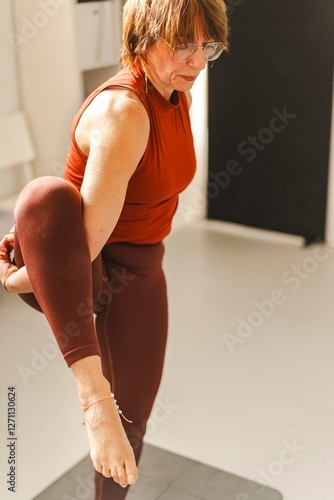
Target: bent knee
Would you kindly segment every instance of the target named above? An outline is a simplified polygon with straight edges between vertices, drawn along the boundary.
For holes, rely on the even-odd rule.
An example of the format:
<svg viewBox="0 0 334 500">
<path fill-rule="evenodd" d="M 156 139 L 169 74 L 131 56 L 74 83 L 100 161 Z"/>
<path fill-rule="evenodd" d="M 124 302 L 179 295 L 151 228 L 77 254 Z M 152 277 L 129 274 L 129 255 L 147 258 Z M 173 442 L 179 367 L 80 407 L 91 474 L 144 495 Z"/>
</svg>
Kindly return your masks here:
<svg viewBox="0 0 334 500">
<path fill-rule="evenodd" d="M 32 180 L 25 186 L 19 195 L 16 203 L 14 216 L 16 221 L 22 211 L 26 212 L 38 210 L 39 211 L 49 207 L 55 204 L 58 206 L 69 203 L 81 204 L 81 197 L 79 192 L 75 186 L 65 179 L 53 176 L 44 176 Z"/>
</svg>

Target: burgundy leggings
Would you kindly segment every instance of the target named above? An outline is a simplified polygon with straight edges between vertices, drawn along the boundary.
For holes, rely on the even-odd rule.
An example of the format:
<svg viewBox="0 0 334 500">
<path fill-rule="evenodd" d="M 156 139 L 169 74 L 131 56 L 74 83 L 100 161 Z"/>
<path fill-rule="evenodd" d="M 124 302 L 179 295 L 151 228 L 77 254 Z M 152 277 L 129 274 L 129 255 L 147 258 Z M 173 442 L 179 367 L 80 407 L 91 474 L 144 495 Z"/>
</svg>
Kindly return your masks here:
<svg viewBox="0 0 334 500">
<path fill-rule="evenodd" d="M 104 375 L 108 379 L 120 407 L 124 413 L 134 423 L 130 424 L 121 419 L 138 461 L 141 452 L 146 423 L 151 411 L 161 378 L 167 335 L 167 307 L 166 284 L 161 265 L 164 252 L 164 244 L 148 245 L 137 245 L 126 243 L 113 243 L 105 246 L 97 259 L 91 264 L 83 225 L 81 197 L 77 189 L 66 180 L 55 177 L 41 177 L 29 183 L 19 196 L 15 211 L 15 262 L 18 267 L 25 265 L 34 293 L 20 295 L 24 301 L 45 314 L 67 364 L 93 354 L 101 354 Z M 107 479 L 96 472 L 96 500 L 123 500 L 128 492 L 111 479 Z"/>
</svg>

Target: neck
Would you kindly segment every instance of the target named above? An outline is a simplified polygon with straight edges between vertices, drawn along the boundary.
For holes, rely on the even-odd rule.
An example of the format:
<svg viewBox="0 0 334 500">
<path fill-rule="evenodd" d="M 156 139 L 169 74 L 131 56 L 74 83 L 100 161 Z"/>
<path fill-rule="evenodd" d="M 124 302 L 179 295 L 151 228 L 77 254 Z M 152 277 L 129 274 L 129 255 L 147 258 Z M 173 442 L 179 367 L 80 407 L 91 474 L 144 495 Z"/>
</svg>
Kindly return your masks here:
<svg viewBox="0 0 334 500">
<path fill-rule="evenodd" d="M 163 87 L 159 81 L 156 77 L 154 73 L 151 69 L 149 64 L 145 61 L 141 59 L 140 64 L 144 73 L 146 82 L 146 92 L 148 92 L 148 79 L 155 88 L 166 100 L 170 102 L 174 91 L 174 89 L 170 88 Z"/>
</svg>

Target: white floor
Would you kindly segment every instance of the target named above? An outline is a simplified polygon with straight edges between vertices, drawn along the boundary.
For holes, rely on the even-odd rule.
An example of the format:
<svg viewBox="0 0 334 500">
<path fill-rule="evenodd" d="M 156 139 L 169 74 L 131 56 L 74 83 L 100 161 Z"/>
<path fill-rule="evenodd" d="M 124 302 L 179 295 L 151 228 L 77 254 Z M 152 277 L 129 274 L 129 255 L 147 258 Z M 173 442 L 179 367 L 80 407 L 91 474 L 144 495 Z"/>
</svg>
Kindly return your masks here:
<svg viewBox="0 0 334 500">
<path fill-rule="evenodd" d="M 334 371 L 334 250 L 316 244 L 304 250 L 297 240 L 265 240 L 257 237 L 257 232 L 229 233 L 222 224 L 204 222 L 179 228 L 167 239 L 165 264 L 170 298 L 170 332 L 164 377 L 148 430 L 147 441 L 152 444 L 278 489 L 285 500 L 328 500 L 334 498 L 334 402 L 333 393 Z M 6 490 L 7 456 L 7 387 L 15 384 L 17 395 L 17 500 L 29 500 L 88 453 L 85 429 L 80 425 L 81 415 L 71 374 L 56 349 L 43 316 L 1 290 L 0 295 L 1 340 L 0 371 L 0 496 L 3 500 L 15 497 Z M 59 500 L 70 500 L 65 495 Z"/>
</svg>

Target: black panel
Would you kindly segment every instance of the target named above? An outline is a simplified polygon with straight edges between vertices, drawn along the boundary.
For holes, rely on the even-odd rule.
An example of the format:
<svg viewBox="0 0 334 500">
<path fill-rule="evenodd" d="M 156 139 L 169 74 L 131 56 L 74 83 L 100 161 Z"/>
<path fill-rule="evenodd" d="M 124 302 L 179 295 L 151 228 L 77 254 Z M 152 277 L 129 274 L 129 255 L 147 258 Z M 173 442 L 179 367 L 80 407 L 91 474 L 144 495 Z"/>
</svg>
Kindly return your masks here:
<svg viewBox="0 0 334 500">
<path fill-rule="evenodd" d="M 334 24 L 334 2 L 330 0 L 304 0 L 300 3 L 286 0 L 244 0 L 235 7 L 230 17 L 232 31 L 230 53 L 222 56 L 209 71 L 209 158 L 208 217 L 304 236 L 308 242 L 324 237 L 330 134 L 333 70 Z"/>
</svg>

